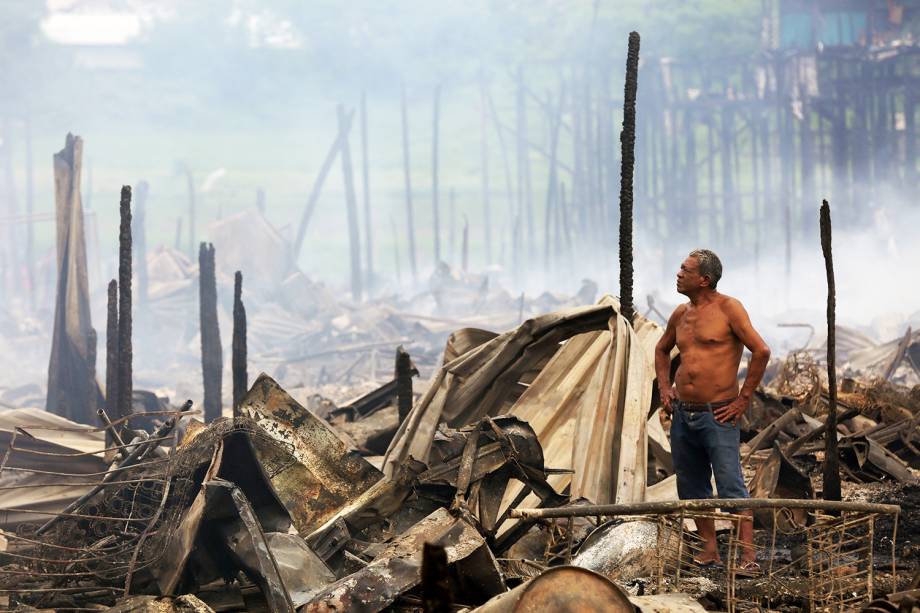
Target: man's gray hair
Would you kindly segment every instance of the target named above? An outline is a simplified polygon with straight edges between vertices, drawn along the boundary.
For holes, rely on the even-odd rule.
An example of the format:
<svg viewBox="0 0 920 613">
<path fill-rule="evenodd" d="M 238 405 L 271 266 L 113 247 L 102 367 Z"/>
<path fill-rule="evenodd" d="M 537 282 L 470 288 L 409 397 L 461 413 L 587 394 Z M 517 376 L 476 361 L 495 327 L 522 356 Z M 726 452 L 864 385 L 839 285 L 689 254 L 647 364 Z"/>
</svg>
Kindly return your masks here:
<svg viewBox="0 0 920 613">
<path fill-rule="evenodd" d="M 698 260 L 699 266 L 699 275 L 710 278 L 710 287 L 715 290 L 722 275 L 722 264 L 719 258 L 713 251 L 705 249 L 695 249 L 689 255 L 689 257 L 694 257 Z"/>
</svg>

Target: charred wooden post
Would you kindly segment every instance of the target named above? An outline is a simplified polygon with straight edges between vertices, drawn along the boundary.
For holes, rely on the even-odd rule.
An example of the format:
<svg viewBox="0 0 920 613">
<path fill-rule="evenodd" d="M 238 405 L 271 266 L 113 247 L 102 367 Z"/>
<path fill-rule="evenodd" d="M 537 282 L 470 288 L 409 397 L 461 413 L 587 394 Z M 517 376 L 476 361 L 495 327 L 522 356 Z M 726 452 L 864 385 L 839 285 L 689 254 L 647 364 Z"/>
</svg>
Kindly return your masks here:
<svg viewBox="0 0 920 613">
<path fill-rule="evenodd" d="M 236 271 L 234 282 L 232 353 L 233 408 L 233 417 L 239 417 L 239 409 L 248 387 L 247 360 L 247 346 L 246 329 L 247 325 L 245 308 L 242 299 L 242 271 Z"/>
<path fill-rule="evenodd" d="M 182 218 L 177 216 L 176 221 L 175 232 L 174 247 L 178 252 L 181 248 L 182 228 Z"/>
<path fill-rule="evenodd" d="M 413 400 L 413 386 L 412 379 L 414 368 L 409 354 L 402 345 L 397 347 L 395 365 L 395 378 L 397 382 L 397 406 L 400 424 L 402 423 L 408 415 L 412 408 Z"/>
<path fill-rule="evenodd" d="M 423 546 L 421 576 L 422 598 L 422 609 L 424 613 L 449 613 L 454 610 L 453 604 L 453 597 L 450 585 L 450 574 L 448 568 L 448 560 L 445 548 L 439 544 L 426 542 Z"/>
<path fill-rule="evenodd" d="M 116 280 L 112 279 L 108 284 L 107 305 L 106 336 L 106 375 L 105 404 L 109 415 L 119 415 L 118 404 L 119 399 L 118 390 L 118 366 L 119 362 L 118 349 L 118 285 Z"/>
<path fill-rule="evenodd" d="M 488 167 L 489 162 L 488 137 L 488 103 L 484 72 L 480 66 L 480 161 L 481 183 L 481 195 L 483 211 L 486 265 L 491 264 L 493 255 L 492 247 L 491 217 L 489 176 Z"/>
<path fill-rule="evenodd" d="M 633 291 L 632 230 L 633 184 L 635 152 L 636 100 L 640 38 L 638 32 L 631 32 L 629 36 L 624 95 L 624 107 L 623 128 L 621 132 L 621 177 L 620 200 L 619 245 L 620 280 L 620 304 L 622 314 L 631 324 L 634 318 Z"/>
<path fill-rule="evenodd" d="M 462 237 L 462 270 L 464 273 L 468 272 L 469 239 L 469 223 L 465 214 L 464 217 L 464 223 Z"/>
<path fill-rule="evenodd" d="M 34 261 L 34 228 L 33 224 L 34 196 L 34 177 L 31 120 L 27 119 L 25 123 L 25 140 L 26 190 L 25 208 L 26 216 L 26 245 L 25 249 L 27 281 L 28 285 L 28 295 L 30 308 L 34 311 L 35 307 L 35 285 L 36 281 Z"/>
<path fill-rule="evenodd" d="M 409 131 L 407 102 L 405 84 L 401 90 L 401 111 L 404 178 L 406 201 L 407 227 L 409 259 L 413 282 L 417 282 L 418 276 L 416 253 L 415 231 L 412 196 L 410 156 Z"/>
<path fill-rule="evenodd" d="M 146 202 L 149 186 L 146 181 L 140 181 L 136 187 L 132 235 L 134 242 L 137 265 L 138 289 L 138 305 L 143 308 L 147 304 L 148 290 L 148 275 L 146 251 L 146 231 L 145 227 L 146 213 Z"/>
<path fill-rule="evenodd" d="M 295 261 L 299 256 L 307 227 L 314 211 L 327 176 L 340 152 L 343 142 L 343 131 L 346 138 L 350 131 L 353 114 L 350 110 L 346 116 L 345 131 L 340 126 L 335 139 L 326 156 L 311 190 L 308 200 L 301 217 L 294 243 L 293 253 Z"/>
<path fill-rule="evenodd" d="M 434 252 L 435 268 L 439 265 L 442 260 L 440 237 L 439 185 L 438 175 L 439 169 L 439 133 L 440 111 L 440 85 L 437 85 L 434 90 L 432 124 L 432 204 L 434 248 Z"/>
<path fill-rule="evenodd" d="M 131 202 L 132 192 L 130 186 L 123 186 L 121 191 L 120 214 L 118 288 L 119 292 L 118 341 L 118 418 L 132 414 L 133 384 L 132 310 L 132 259 Z"/>
<path fill-rule="evenodd" d="M 81 423 L 91 424 L 95 422 L 95 412 L 102 397 L 95 379 L 95 348 L 90 346 L 95 340 L 90 311 L 83 213 L 80 194 L 83 140 L 68 133 L 64 149 L 54 155 L 57 283 L 55 301 L 51 352 L 49 362 L 46 410 Z M 94 396 L 97 402 L 87 402 Z"/>
<path fill-rule="evenodd" d="M 351 290 L 353 301 L 361 302 L 363 291 L 360 252 L 360 239 L 358 227 L 358 215 L 351 155 L 348 137 L 348 121 L 343 105 L 339 104 L 337 108 L 337 114 L 340 132 L 342 168 L 346 200 L 346 211 L 349 234 L 351 281 Z"/>
<path fill-rule="evenodd" d="M 837 438 L 837 395 L 836 372 L 835 335 L 835 285 L 831 245 L 832 233 L 829 203 L 825 199 L 820 210 L 820 231 L 822 250 L 825 263 L 828 290 L 827 307 L 827 347 L 828 391 L 829 395 L 825 455 L 823 470 L 823 496 L 825 500 L 841 500 L 841 492 Z"/>
<path fill-rule="evenodd" d="M 199 289 L 200 331 L 202 362 L 204 417 L 207 423 L 221 416 L 222 356 L 222 350 L 218 324 L 215 252 L 212 244 L 201 242 L 199 250 Z"/>
<path fill-rule="evenodd" d="M 371 211 L 369 179 L 368 129 L 367 122 L 366 93 L 362 91 L 361 100 L 360 116 L 362 160 L 362 179 L 365 237 L 365 285 L 369 293 L 373 282 L 374 273 L 373 258 L 373 227 Z"/>
</svg>

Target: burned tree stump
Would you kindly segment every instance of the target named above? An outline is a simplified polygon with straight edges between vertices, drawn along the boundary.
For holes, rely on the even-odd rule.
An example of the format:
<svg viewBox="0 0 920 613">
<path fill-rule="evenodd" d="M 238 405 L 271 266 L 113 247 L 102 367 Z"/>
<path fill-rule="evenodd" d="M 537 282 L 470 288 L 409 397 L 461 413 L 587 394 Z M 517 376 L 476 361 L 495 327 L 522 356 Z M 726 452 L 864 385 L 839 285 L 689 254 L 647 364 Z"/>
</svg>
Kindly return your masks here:
<svg viewBox="0 0 920 613">
<path fill-rule="evenodd" d="M 235 275 L 234 290 L 233 323 L 232 350 L 233 411 L 234 417 L 239 416 L 239 407 L 247 391 L 248 385 L 247 363 L 246 314 L 242 299 L 242 275 L 240 271 L 236 271 Z"/>
<path fill-rule="evenodd" d="M 624 114 L 621 135 L 621 177 L 620 200 L 619 246 L 620 282 L 620 302 L 622 315 L 632 324 L 635 315 L 633 301 L 632 221 L 633 195 L 633 183 L 635 156 L 636 100 L 640 38 L 638 32 L 631 32 L 629 37 L 624 96 Z"/>
<path fill-rule="evenodd" d="M 825 455 L 823 470 L 823 496 L 825 500 L 841 500 L 841 491 L 837 437 L 837 396 L 835 340 L 835 285 L 831 243 L 832 235 L 830 211 L 828 202 L 824 199 L 820 211 L 820 231 L 822 250 L 825 263 L 828 290 L 827 305 L 827 359 L 828 391 L 829 395 Z"/>
<path fill-rule="evenodd" d="M 201 242 L 199 250 L 199 290 L 200 330 L 205 421 L 209 422 L 221 416 L 222 357 L 217 308 L 217 292 L 216 283 L 215 252 L 212 244 Z"/>
<path fill-rule="evenodd" d="M 118 283 L 119 296 L 118 337 L 118 418 L 132 414 L 133 384 L 132 310 L 132 263 L 131 202 L 132 191 L 130 186 L 123 186 L 121 191 L 120 208 L 119 256 Z"/>
</svg>

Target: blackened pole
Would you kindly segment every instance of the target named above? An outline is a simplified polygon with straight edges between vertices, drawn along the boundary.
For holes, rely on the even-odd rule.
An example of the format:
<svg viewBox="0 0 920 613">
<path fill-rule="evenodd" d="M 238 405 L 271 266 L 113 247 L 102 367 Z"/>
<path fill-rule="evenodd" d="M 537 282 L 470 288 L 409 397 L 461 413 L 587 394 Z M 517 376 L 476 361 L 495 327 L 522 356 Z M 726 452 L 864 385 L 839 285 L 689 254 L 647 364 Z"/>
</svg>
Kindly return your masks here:
<svg viewBox="0 0 920 613">
<path fill-rule="evenodd" d="M 397 347 L 395 365 L 395 378 L 397 382 L 397 407 L 400 424 L 402 423 L 408 415 L 412 408 L 413 400 L 413 385 L 412 381 L 413 365 L 409 354 L 402 345 Z"/>
<path fill-rule="evenodd" d="M 825 263 L 828 290 L 827 305 L 827 359 L 829 404 L 828 408 L 826 444 L 823 471 L 823 496 L 825 500 L 841 500 L 841 490 L 838 453 L 837 448 L 837 399 L 835 341 L 835 286 L 831 243 L 832 235 L 830 211 L 828 202 L 824 199 L 820 211 L 820 233 L 822 250 Z"/>
<path fill-rule="evenodd" d="M 118 293 L 117 281 L 112 279 L 108 285 L 106 335 L 106 408 L 109 415 L 118 415 L 118 366 L 119 362 L 118 355 Z"/>
<path fill-rule="evenodd" d="M 132 313 L 132 246 L 131 223 L 131 186 L 123 186 L 121 192 L 120 209 L 118 289 L 118 405 L 117 417 L 123 417 L 132 414 L 133 382 Z"/>
<path fill-rule="evenodd" d="M 240 404 L 247 391 L 248 384 L 247 363 L 246 314 L 242 299 L 242 275 L 240 271 L 236 271 L 235 275 L 234 290 L 232 352 L 233 409 L 233 416 L 238 418 Z"/>
<path fill-rule="evenodd" d="M 213 245 L 202 242 L 199 249 L 199 285 L 200 331 L 202 363 L 204 417 L 207 423 L 221 417 L 222 351 L 218 325 L 215 253 Z"/>
<path fill-rule="evenodd" d="M 629 36 L 624 97 L 623 125 L 621 133 L 621 177 L 619 239 L 620 292 L 621 313 L 631 324 L 634 317 L 633 292 L 632 231 L 633 187 L 635 152 L 636 101 L 640 37 L 637 32 L 631 32 Z"/>
</svg>

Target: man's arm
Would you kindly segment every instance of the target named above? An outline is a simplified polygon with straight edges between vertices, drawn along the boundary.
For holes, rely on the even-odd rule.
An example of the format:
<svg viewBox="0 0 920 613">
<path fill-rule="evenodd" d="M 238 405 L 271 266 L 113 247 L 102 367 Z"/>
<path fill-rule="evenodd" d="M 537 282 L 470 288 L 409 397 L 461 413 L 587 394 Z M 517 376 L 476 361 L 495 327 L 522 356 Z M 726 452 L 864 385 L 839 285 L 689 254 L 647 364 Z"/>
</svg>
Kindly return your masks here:
<svg viewBox="0 0 920 613">
<path fill-rule="evenodd" d="M 655 367 L 661 401 L 667 412 L 671 412 L 670 402 L 673 397 L 673 389 L 670 377 L 670 368 L 671 364 L 670 353 L 676 342 L 676 325 L 686 306 L 681 304 L 674 311 L 668 321 L 663 335 L 656 345 L 655 350 Z"/>
<path fill-rule="evenodd" d="M 714 415 L 719 422 L 736 421 L 747 408 L 753 394 L 763 377 L 770 355 L 770 349 L 753 327 L 747 312 L 739 301 L 730 297 L 723 306 L 723 312 L 727 315 L 731 329 L 747 349 L 751 351 L 751 357 L 745 381 L 740 391 L 738 400 L 727 406 L 714 411 Z"/>
</svg>

